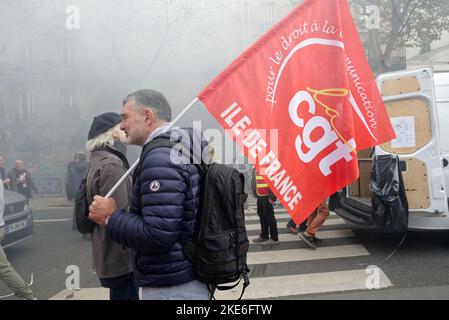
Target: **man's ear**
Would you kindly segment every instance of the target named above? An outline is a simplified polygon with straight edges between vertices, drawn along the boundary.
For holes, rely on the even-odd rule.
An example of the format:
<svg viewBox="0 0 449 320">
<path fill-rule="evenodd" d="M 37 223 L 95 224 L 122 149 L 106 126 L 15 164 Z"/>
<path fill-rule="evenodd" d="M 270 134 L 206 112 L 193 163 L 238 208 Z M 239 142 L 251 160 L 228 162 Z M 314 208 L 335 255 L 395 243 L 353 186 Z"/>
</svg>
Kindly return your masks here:
<svg viewBox="0 0 449 320">
<path fill-rule="evenodd" d="M 155 118 L 155 116 L 153 110 L 149 108 L 145 108 L 143 111 L 144 112 L 145 122 L 149 124 L 153 122 Z"/>
</svg>

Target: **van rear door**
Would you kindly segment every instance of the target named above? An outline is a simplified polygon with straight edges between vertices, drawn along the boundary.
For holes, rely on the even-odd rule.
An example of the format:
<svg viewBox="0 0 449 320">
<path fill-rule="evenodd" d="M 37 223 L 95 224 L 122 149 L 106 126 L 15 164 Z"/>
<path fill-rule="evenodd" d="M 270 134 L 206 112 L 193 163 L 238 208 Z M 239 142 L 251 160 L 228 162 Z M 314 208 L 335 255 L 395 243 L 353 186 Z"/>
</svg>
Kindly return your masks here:
<svg viewBox="0 0 449 320">
<path fill-rule="evenodd" d="M 438 116 L 440 146 L 443 159 L 443 171 L 445 179 L 445 183 L 446 187 L 449 187 L 449 72 L 439 72 L 434 74 L 434 80 L 436 97 L 436 101 Z"/>
<path fill-rule="evenodd" d="M 443 172 L 443 161 L 440 144 L 438 117 L 433 79 L 433 72 L 429 67 L 416 70 L 386 73 L 381 75 L 377 78 L 377 85 L 383 97 L 387 111 L 397 135 L 396 139 L 376 147 L 375 154 L 396 154 L 405 165 L 402 173 L 409 206 L 409 228 L 425 229 L 430 228 L 438 228 L 434 221 L 429 223 L 429 216 L 446 216 L 448 211 L 448 202 Z M 445 131 L 449 133 L 449 127 Z"/>
</svg>

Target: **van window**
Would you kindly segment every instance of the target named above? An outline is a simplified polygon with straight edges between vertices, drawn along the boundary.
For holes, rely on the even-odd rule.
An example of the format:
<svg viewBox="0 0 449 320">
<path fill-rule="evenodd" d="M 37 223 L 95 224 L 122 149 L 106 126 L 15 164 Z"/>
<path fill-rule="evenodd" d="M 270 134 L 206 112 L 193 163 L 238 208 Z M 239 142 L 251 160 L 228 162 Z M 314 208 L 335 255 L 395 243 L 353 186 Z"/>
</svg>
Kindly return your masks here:
<svg viewBox="0 0 449 320">
<path fill-rule="evenodd" d="M 440 134 L 439 136 L 440 140 L 440 148 L 441 152 L 445 154 L 449 154 L 449 101 L 445 101 L 447 102 L 439 102 L 437 103 L 438 109 L 439 130 Z"/>
</svg>

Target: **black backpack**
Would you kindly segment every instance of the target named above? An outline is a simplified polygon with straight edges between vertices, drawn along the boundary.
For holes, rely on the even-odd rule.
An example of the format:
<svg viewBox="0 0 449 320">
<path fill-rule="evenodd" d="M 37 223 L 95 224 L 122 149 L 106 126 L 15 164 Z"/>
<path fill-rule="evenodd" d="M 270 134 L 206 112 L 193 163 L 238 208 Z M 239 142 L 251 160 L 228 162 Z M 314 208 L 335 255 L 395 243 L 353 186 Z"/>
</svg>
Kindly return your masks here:
<svg viewBox="0 0 449 320">
<path fill-rule="evenodd" d="M 88 171 L 87 171 L 76 193 L 74 203 L 74 216 L 76 221 L 76 225 L 79 232 L 83 234 L 87 234 L 92 232 L 96 224 L 96 223 L 88 218 L 89 212 L 89 204 L 87 199 L 86 184 L 87 177 Z"/>
<path fill-rule="evenodd" d="M 235 169 L 222 164 L 215 163 L 209 164 L 196 164 L 202 176 L 199 215 L 199 227 L 191 240 L 181 239 L 184 254 L 192 264 L 195 276 L 200 281 L 209 285 L 213 297 L 214 289 L 227 290 L 236 287 L 243 277 L 243 289 L 239 299 L 243 296 L 244 291 L 249 284 L 248 269 L 246 261 L 249 244 L 245 224 L 244 204 L 247 198 L 244 188 L 244 175 Z M 134 175 L 139 174 L 143 160 L 150 151 L 160 147 L 170 147 L 181 152 L 185 155 L 190 155 L 191 164 L 200 162 L 193 162 L 193 157 L 188 149 L 179 142 L 169 140 L 167 137 L 157 137 L 144 146 Z M 221 284 L 236 282 L 235 284 L 227 286 Z"/>
</svg>

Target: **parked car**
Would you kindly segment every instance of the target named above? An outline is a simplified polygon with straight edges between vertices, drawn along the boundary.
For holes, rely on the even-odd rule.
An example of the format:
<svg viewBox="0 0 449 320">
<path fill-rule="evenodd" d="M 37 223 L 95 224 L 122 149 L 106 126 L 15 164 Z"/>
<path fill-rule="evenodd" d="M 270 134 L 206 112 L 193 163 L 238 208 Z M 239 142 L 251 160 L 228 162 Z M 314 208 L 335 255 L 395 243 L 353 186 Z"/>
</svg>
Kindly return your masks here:
<svg viewBox="0 0 449 320">
<path fill-rule="evenodd" d="M 5 190 L 4 194 L 5 206 L 5 210 L 3 218 L 5 222 L 5 235 L 2 241 L 2 246 L 3 248 L 11 246 L 33 236 L 33 216 L 32 211 L 29 206 L 26 205 L 26 199 L 22 194 L 9 190 Z"/>
</svg>

